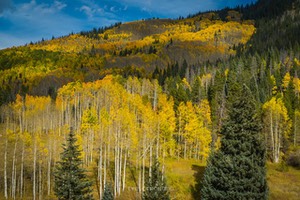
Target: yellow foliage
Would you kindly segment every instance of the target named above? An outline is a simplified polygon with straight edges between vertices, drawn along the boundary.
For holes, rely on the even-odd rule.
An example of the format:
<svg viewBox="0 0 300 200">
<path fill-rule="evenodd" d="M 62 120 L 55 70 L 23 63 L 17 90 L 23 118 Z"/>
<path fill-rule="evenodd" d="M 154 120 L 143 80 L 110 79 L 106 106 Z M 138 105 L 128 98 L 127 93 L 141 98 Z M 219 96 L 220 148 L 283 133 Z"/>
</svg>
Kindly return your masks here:
<svg viewBox="0 0 300 200">
<path fill-rule="evenodd" d="M 82 36 L 78 34 L 74 34 L 69 36 L 55 39 L 51 40 L 45 41 L 42 43 L 33 45 L 29 45 L 32 50 L 44 50 L 58 52 L 56 51 L 67 52 L 72 52 L 76 53 L 81 52 L 85 49 L 91 49 L 93 45 L 94 43 L 94 45 L 99 43 L 97 40 Z"/>
<path fill-rule="evenodd" d="M 272 97 L 270 101 L 266 102 L 263 106 L 263 108 L 264 112 L 270 114 L 271 117 L 272 115 L 272 119 L 274 119 L 276 123 L 279 123 L 279 127 L 281 128 L 283 135 L 283 136 L 287 137 L 289 135 L 291 128 L 291 122 L 288 116 L 288 113 L 286 108 L 283 102 L 282 98 L 280 98 Z M 270 124 L 270 122 L 266 122 L 269 124 Z"/>
<path fill-rule="evenodd" d="M 183 78 L 182 81 L 182 82 L 185 87 L 186 88 L 190 90 L 191 92 L 191 87 L 187 80 L 185 79 L 187 78 Z"/>
<path fill-rule="evenodd" d="M 270 79 L 273 87 L 272 88 L 272 93 L 274 96 L 277 92 L 277 89 L 276 80 L 274 76 L 275 75 L 271 75 Z"/>
<path fill-rule="evenodd" d="M 174 104 L 173 99 L 168 100 L 166 95 L 162 93 L 159 97 L 158 102 L 158 114 L 159 126 L 161 134 L 160 135 L 160 139 L 163 143 L 165 140 L 163 148 L 165 148 L 169 155 L 172 156 L 174 155 L 175 142 L 173 136 L 176 125 L 176 122 L 175 113 L 173 109 Z"/>
<path fill-rule="evenodd" d="M 44 111 L 45 111 L 47 107 L 49 107 L 51 102 L 51 98 L 49 96 L 47 97 L 36 97 L 28 95 L 26 95 L 25 100 L 26 111 L 28 115 L 34 115 L 39 112 Z"/>
<path fill-rule="evenodd" d="M 298 97 L 299 97 L 300 91 L 300 79 L 296 77 L 294 77 L 293 80 L 294 89 L 297 96 Z"/>
<path fill-rule="evenodd" d="M 296 58 L 295 57 L 294 61 L 296 65 L 296 66 L 300 67 L 300 61 Z"/>
<path fill-rule="evenodd" d="M 21 137 L 21 139 L 25 144 L 26 146 L 30 146 L 32 143 L 32 137 L 30 133 L 26 131 L 22 133 L 20 137 Z"/>
<path fill-rule="evenodd" d="M 288 137 L 291 132 L 291 127 L 292 125 L 290 120 L 288 114 L 287 110 L 281 98 L 272 97 L 272 99 L 263 105 L 265 134 L 266 143 L 273 162 L 277 163 L 279 162 L 282 155 L 281 147 L 283 140 L 288 138 Z"/>
<path fill-rule="evenodd" d="M 23 97 L 21 95 L 17 94 L 16 97 L 16 99 L 13 105 L 14 110 L 19 111 L 23 106 Z"/>
<path fill-rule="evenodd" d="M 83 113 L 82 119 L 81 126 L 82 131 L 86 131 L 88 129 L 95 129 L 97 125 L 97 114 L 95 108 L 88 108 L 90 109 L 86 109 Z"/>
<path fill-rule="evenodd" d="M 291 81 L 291 77 L 289 72 L 287 72 L 284 77 L 282 82 L 282 86 L 284 90 L 286 90 L 288 86 L 290 81 Z"/>
<path fill-rule="evenodd" d="M 200 104 L 199 110 L 196 111 L 198 111 L 198 115 L 201 116 L 202 120 L 203 120 L 206 127 L 209 127 L 211 124 L 212 123 L 211 118 L 211 111 L 209 103 L 207 99 L 205 99 L 201 101 Z"/>
<path fill-rule="evenodd" d="M 225 71 L 225 73 L 224 73 L 227 80 L 229 72 L 229 68 L 226 68 Z"/>
<path fill-rule="evenodd" d="M 212 77 L 212 76 L 209 72 L 208 74 L 204 74 L 201 79 L 201 85 L 206 88 L 207 91 L 209 85 L 210 85 Z"/>
<path fill-rule="evenodd" d="M 188 145 L 192 145 L 200 148 L 197 153 L 204 161 L 208 157 L 210 150 L 210 144 L 212 140 L 211 135 L 211 122 L 210 113 L 211 113 L 209 104 L 207 100 L 203 100 L 199 105 L 194 105 L 190 102 L 185 103 L 181 102 L 178 108 L 179 115 L 178 117 L 179 131 L 182 132 L 184 139 Z"/>
</svg>

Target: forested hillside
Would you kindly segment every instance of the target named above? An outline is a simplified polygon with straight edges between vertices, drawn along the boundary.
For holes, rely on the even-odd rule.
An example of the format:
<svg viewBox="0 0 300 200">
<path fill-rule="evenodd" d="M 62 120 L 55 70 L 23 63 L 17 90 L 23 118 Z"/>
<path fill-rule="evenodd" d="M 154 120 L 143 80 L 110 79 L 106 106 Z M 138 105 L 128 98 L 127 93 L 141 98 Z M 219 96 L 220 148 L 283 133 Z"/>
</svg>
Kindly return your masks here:
<svg viewBox="0 0 300 200">
<path fill-rule="evenodd" d="M 56 163 L 61 159 L 62 145 L 67 140 L 70 130 L 74 131 L 81 153 L 82 165 L 87 171 L 87 177 L 92 183 L 92 194 L 95 199 L 101 199 L 107 187 L 111 186 L 112 192 L 117 199 L 140 199 L 145 192 L 153 171 L 161 170 L 170 189 L 170 199 L 200 199 L 203 172 L 207 161 L 217 163 L 216 158 L 208 158 L 216 152 L 226 152 L 230 146 L 231 136 L 224 131 L 231 118 L 235 124 L 239 119 L 232 119 L 238 100 L 241 88 L 247 88 L 250 92 L 248 99 L 253 100 L 252 115 L 244 118 L 254 118 L 260 122 L 255 127 L 255 139 L 247 136 L 241 137 L 249 138 L 245 145 L 254 141 L 262 145 L 261 150 L 262 160 L 266 159 L 270 170 L 268 177 L 270 200 L 285 197 L 296 200 L 299 195 L 299 180 L 294 181 L 295 189 L 291 189 L 291 194 L 287 194 L 274 187 L 274 174 L 283 173 L 290 168 L 293 173 L 299 175 L 300 157 L 300 0 L 278 1 L 260 0 L 255 4 L 229 9 L 195 14 L 186 18 L 170 19 L 151 19 L 125 23 L 117 23 L 109 27 L 98 28 L 88 31 L 31 43 L 24 46 L 0 50 L 0 154 L 2 161 L 0 165 L 0 195 L 5 199 L 55 199 L 54 184 Z"/>
<path fill-rule="evenodd" d="M 254 22 L 249 20 L 245 21 L 237 20 L 223 21 L 219 19 L 215 13 L 208 13 L 191 19 L 169 20 L 146 20 L 122 24 L 118 23 L 108 28 L 95 29 L 89 32 L 84 32 L 50 40 L 31 43 L 25 46 L 8 49 L 0 51 L 1 86 L 0 91 L 0 102 L 2 103 L 14 100 L 17 94 L 24 93 L 35 95 L 53 95 L 63 85 L 69 82 L 79 80 L 85 82 L 103 78 L 107 74 L 120 74 L 126 77 L 130 75 L 140 77 L 150 77 L 154 69 L 164 69 L 169 65 L 192 65 L 199 66 L 204 62 L 209 61 L 214 62 L 220 59 L 227 59 L 235 53 L 234 47 L 240 44 L 245 44 L 250 38 L 255 30 Z M 184 67 L 181 72 L 185 73 Z"/>
</svg>

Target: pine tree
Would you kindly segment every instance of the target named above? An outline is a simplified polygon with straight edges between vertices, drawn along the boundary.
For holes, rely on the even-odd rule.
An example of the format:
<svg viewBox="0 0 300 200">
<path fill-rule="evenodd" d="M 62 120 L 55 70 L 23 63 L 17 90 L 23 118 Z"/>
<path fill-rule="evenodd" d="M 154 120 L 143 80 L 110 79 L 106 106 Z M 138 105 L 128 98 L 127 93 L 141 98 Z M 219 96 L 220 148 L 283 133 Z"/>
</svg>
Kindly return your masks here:
<svg viewBox="0 0 300 200">
<path fill-rule="evenodd" d="M 160 165 L 157 159 L 155 159 L 155 160 L 152 167 L 151 176 L 149 176 L 145 183 L 145 191 L 144 191 L 142 199 L 145 200 L 170 200 L 168 188 L 166 184 L 165 178 L 160 170 Z"/>
<path fill-rule="evenodd" d="M 82 167 L 81 169 L 82 161 L 79 156 L 80 156 L 79 146 L 75 144 L 77 140 L 71 128 L 66 144 L 63 144 L 63 151 L 61 154 L 61 161 L 58 161 L 54 171 L 55 181 L 54 190 L 57 197 L 61 200 L 88 200 L 93 199 L 92 197 L 91 182 L 86 179 L 85 171 Z"/>
<path fill-rule="evenodd" d="M 228 118 L 222 127 L 221 132 L 222 136 L 221 143 L 221 148 L 217 151 L 212 153 L 209 159 L 207 167 L 204 174 L 203 185 L 201 192 L 202 199 L 216 200 L 229 199 L 267 199 L 268 195 L 268 190 L 266 178 L 265 159 L 265 151 L 260 134 L 261 126 L 256 114 L 255 105 L 248 89 L 244 86 L 243 90 L 237 93 L 238 98 L 233 102 Z"/>
<path fill-rule="evenodd" d="M 203 89 L 201 85 L 201 82 L 200 77 L 196 77 L 193 84 L 191 94 L 191 98 L 194 104 L 195 103 L 199 103 L 203 98 L 204 100 L 205 96 L 203 93 Z"/>
<path fill-rule="evenodd" d="M 104 192 L 102 199 L 103 200 L 113 200 L 114 198 L 114 197 L 111 185 L 109 184 L 108 183 L 105 187 Z"/>
</svg>

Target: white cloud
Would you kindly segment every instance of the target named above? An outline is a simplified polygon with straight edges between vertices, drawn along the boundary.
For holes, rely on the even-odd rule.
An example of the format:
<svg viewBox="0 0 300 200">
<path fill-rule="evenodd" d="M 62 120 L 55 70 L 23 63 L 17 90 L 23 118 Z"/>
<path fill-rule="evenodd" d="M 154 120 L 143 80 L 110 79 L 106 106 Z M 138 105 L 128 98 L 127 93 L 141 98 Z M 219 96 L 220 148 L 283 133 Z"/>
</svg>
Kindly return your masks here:
<svg viewBox="0 0 300 200">
<path fill-rule="evenodd" d="M 57 1 L 54 1 L 54 7 L 55 7 L 59 10 L 61 10 L 66 7 L 67 7 L 67 4 Z"/>
<path fill-rule="evenodd" d="M 1 39 L 1 44 L 0 48 L 8 47 L 14 45 L 22 45 L 30 42 L 31 41 L 37 41 L 43 39 L 41 38 L 49 39 L 53 36 L 58 36 L 65 35 L 73 31 L 80 31 L 83 25 L 82 21 L 72 17 L 64 14 L 63 10 L 67 5 L 59 1 L 55 1 L 51 4 L 38 4 L 33 0 L 28 3 L 14 5 L 14 9 L 10 11 L 5 11 L 1 17 L 10 23 L 10 27 L 6 29 L 1 29 L 2 34 Z"/>
<path fill-rule="evenodd" d="M 115 7 L 117 6 L 112 6 L 110 9 L 111 12 L 117 12 L 121 10 L 122 9 Z"/>
<path fill-rule="evenodd" d="M 89 18 L 93 18 L 100 15 L 102 16 L 105 15 L 104 9 L 103 9 L 99 7 L 93 7 L 93 8 L 86 5 L 84 5 L 79 9 L 82 13 L 83 11 Z"/>
<path fill-rule="evenodd" d="M 15 9 L 13 11 L 9 12 L 7 17 L 11 18 L 12 17 L 17 17 L 24 14 L 26 15 L 37 16 L 37 17 L 46 16 L 50 14 L 55 14 L 53 15 L 59 14 L 61 10 L 67 6 L 67 5 L 63 3 L 55 0 L 53 4 L 47 4 L 41 3 L 43 4 L 37 4 L 35 0 L 32 0 L 28 3 L 21 4 L 19 5 L 15 5 Z M 42 20 L 44 19 L 38 18 L 38 20 Z"/>
<path fill-rule="evenodd" d="M 66 35 L 72 32 L 79 32 L 83 30 L 89 30 L 94 27 L 107 26 L 119 21 L 118 16 L 107 10 L 105 10 L 96 4 L 90 3 L 86 4 L 68 5 L 62 1 L 56 0 L 49 3 L 38 3 L 34 0 L 29 1 L 31 2 L 15 4 L 13 9 L 9 10 L 7 9 L 0 13 L 0 20 L 3 20 L 10 25 L 6 27 L 0 27 L 0 49 L 12 46 L 24 45 L 24 44 L 41 40 L 42 38 L 49 39 L 53 36 L 61 36 Z M 77 16 L 78 12 L 84 13 L 87 17 Z"/>
<path fill-rule="evenodd" d="M 81 6 L 80 11 L 85 13 L 88 17 L 93 17 L 94 13 L 94 9 L 93 11 L 89 6 L 83 5 L 85 6 Z"/>
<path fill-rule="evenodd" d="M 111 7 L 107 7 L 109 6 L 105 5 L 102 7 L 98 4 L 93 1 L 94 0 L 89 1 L 85 0 L 81 0 L 81 1 L 83 4 L 80 8 L 79 10 L 84 13 L 88 16 L 88 20 L 91 21 L 99 20 L 100 18 L 104 20 L 109 19 L 116 19 L 119 17 L 116 15 L 112 13 L 115 11 L 115 8 Z"/>
</svg>

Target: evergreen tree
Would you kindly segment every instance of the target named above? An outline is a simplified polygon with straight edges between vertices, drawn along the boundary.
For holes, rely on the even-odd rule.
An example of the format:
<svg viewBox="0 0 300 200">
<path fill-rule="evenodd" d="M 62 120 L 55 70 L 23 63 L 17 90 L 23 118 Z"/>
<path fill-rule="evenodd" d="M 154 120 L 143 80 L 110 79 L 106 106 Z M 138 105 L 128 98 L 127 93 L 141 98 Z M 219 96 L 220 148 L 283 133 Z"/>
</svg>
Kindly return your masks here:
<svg viewBox="0 0 300 200">
<path fill-rule="evenodd" d="M 109 184 L 108 183 L 105 187 L 104 192 L 102 199 L 103 200 L 113 200 L 114 198 L 114 197 L 111 185 Z"/>
<path fill-rule="evenodd" d="M 55 182 L 54 189 L 56 196 L 61 200 L 88 200 L 93 199 L 92 197 L 91 182 L 86 179 L 85 171 L 82 167 L 81 169 L 82 161 L 79 157 L 80 155 L 79 146 L 75 144 L 77 140 L 71 128 L 66 144 L 63 144 L 63 151 L 61 154 L 61 161 L 57 162 L 54 174 L 55 178 Z"/>
<path fill-rule="evenodd" d="M 165 178 L 160 170 L 160 166 L 158 161 L 156 158 L 155 161 L 152 167 L 152 169 L 151 173 L 145 183 L 145 190 L 143 194 L 143 200 L 170 200 L 169 193 L 166 183 Z"/>
<path fill-rule="evenodd" d="M 229 199 L 267 199 L 268 195 L 268 190 L 266 178 L 265 159 L 265 151 L 260 134 L 261 126 L 255 111 L 255 105 L 249 91 L 245 86 L 242 91 L 240 89 L 237 93 L 238 98 L 232 103 L 232 107 L 229 113 L 229 117 L 223 125 L 221 131 L 222 136 L 221 143 L 221 148 L 210 156 L 207 167 L 204 174 L 203 186 L 201 191 L 202 199 L 216 200 Z"/>
<path fill-rule="evenodd" d="M 203 90 L 204 90 L 201 85 L 201 82 L 200 77 L 196 77 L 192 86 L 191 97 L 191 98 L 193 102 L 194 103 L 198 103 L 203 99 L 205 98 L 205 94 L 202 93 L 204 93 Z"/>
</svg>

